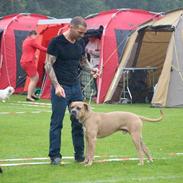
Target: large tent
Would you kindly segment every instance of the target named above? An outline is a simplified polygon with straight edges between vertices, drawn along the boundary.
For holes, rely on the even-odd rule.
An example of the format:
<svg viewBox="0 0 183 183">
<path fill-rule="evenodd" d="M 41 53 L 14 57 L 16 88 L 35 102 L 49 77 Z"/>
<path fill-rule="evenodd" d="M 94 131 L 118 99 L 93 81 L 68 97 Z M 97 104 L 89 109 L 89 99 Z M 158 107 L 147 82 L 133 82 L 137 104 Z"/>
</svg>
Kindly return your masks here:
<svg viewBox="0 0 183 183">
<path fill-rule="evenodd" d="M 38 20 L 43 19 L 47 19 L 47 17 L 42 15 L 36 14 L 24 13 L 20 13 L 22 14 L 16 14 L 5 16 L 0 19 L 0 82 L 0 89 L 2 89 L 8 86 L 9 85 L 13 86 L 16 90 L 16 92 L 20 92 L 23 91 L 23 88 L 25 80 L 25 74 L 20 65 L 20 62 L 22 42 L 28 34 L 30 30 L 31 30 L 35 29 L 37 24 Z"/>
<path fill-rule="evenodd" d="M 111 102 L 116 99 L 117 94 L 121 94 L 121 92 L 117 92 L 120 87 L 120 83 L 123 79 L 123 75 L 122 75 L 127 68 L 144 68 L 144 70 L 151 68 L 156 68 L 154 78 L 154 84 L 156 84 L 153 91 L 152 101 L 151 102 L 153 106 L 168 107 L 174 107 L 183 106 L 183 64 L 182 60 L 183 56 L 183 30 L 183 10 L 179 9 L 163 14 L 159 19 L 150 21 L 142 26 L 132 34 L 126 46 L 120 66 L 119 66 L 112 83 L 105 98 L 105 102 Z M 151 73 L 149 77 L 152 77 Z M 148 81 L 146 84 L 149 85 Z M 120 95 L 118 99 L 121 97 Z"/>
<path fill-rule="evenodd" d="M 97 103 L 101 103 L 105 101 L 104 100 L 110 85 L 117 69 L 121 61 L 122 56 L 128 40 L 129 36 L 133 30 L 136 30 L 140 24 L 145 23 L 145 22 L 155 18 L 158 14 L 150 12 L 144 10 L 130 9 L 116 9 L 112 10 L 106 11 L 94 15 L 88 16 L 86 20 L 88 25 L 88 29 L 97 29 L 101 24 L 104 28 L 100 43 L 101 50 L 100 55 L 100 63 L 99 67 L 102 72 L 97 84 L 98 88 Z"/>
</svg>

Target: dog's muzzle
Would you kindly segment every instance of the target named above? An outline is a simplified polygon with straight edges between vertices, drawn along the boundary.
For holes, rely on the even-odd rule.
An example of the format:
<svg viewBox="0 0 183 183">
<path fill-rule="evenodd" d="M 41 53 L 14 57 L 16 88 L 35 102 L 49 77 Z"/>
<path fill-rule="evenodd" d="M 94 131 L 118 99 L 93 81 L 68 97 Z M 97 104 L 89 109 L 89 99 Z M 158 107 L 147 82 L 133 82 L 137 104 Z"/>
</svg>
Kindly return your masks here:
<svg viewBox="0 0 183 183">
<path fill-rule="evenodd" d="M 77 111 L 73 110 L 71 110 L 70 113 L 70 117 L 71 121 L 75 119 L 76 119 L 77 115 Z"/>
</svg>

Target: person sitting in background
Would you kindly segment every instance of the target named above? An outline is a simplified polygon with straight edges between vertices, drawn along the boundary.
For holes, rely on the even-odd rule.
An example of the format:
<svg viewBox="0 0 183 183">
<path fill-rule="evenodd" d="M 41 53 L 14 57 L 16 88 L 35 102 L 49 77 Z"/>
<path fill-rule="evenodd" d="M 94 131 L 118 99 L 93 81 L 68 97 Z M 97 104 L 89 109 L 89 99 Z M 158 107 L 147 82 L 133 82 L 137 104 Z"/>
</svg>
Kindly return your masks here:
<svg viewBox="0 0 183 183">
<path fill-rule="evenodd" d="M 35 96 L 34 91 L 36 87 L 37 83 L 39 79 L 39 74 L 38 74 L 36 65 L 35 60 L 35 53 L 37 49 L 41 50 L 46 52 L 47 48 L 40 45 L 36 42 L 37 33 L 35 30 L 31 30 L 27 38 L 23 41 L 22 50 L 22 54 L 20 62 L 21 66 L 28 76 L 29 76 L 30 80 L 28 87 L 27 95 L 26 100 L 28 101 L 32 101 L 32 102 L 38 99 L 36 95 Z"/>
</svg>

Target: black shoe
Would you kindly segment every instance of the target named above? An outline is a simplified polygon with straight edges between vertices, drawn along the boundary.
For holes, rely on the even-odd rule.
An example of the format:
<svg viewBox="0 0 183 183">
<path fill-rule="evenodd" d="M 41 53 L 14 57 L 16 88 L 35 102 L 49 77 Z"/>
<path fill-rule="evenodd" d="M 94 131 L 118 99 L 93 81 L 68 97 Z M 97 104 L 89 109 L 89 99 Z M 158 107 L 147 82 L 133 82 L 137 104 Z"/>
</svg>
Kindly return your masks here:
<svg viewBox="0 0 183 183">
<path fill-rule="evenodd" d="M 39 98 L 35 96 L 30 96 L 35 100 L 39 100 Z"/>
<path fill-rule="evenodd" d="M 31 98 L 26 98 L 26 101 L 31 102 L 35 102 L 35 99 Z"/>
<path fill-rule="evenodd" d="M 60 157 L 56 157 L 54 158 L 50 158 L 51 162 L 51 165 L 61 165 L 61 158 Z"/>
<path fill-rule="evenodd" d="M 79 163 L 84 161 L 85 159 L 85 157 L 84 156 L 80 156 L 80 158 L 78 155 L 76 158 L 75 156 L 75 161 Z"/>
</svg>

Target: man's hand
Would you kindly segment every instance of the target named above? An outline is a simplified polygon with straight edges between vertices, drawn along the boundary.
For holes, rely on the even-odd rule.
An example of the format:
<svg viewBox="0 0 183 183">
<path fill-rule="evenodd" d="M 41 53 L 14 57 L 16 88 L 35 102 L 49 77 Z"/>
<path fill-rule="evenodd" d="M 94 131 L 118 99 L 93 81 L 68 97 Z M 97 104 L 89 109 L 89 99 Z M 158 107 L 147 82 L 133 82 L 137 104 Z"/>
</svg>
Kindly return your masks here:
<svg viewBox="0 0 183 183">
<path fill-rule="evenodd" d="M 94 77 L 92 78 L 97 78 L 100 74 L 99 69 L 97 68 L 92 68 L 91 71 L 91 75 Z"/>
<path fill-rule="evenodd" d="M 55 88 L 55 94 L 60 97 L 61 97 L 61 96 L 65 98 L 66 97 L 65 92 L 63 88 L 60 84 L 57 84 Z"/>
</svg>

